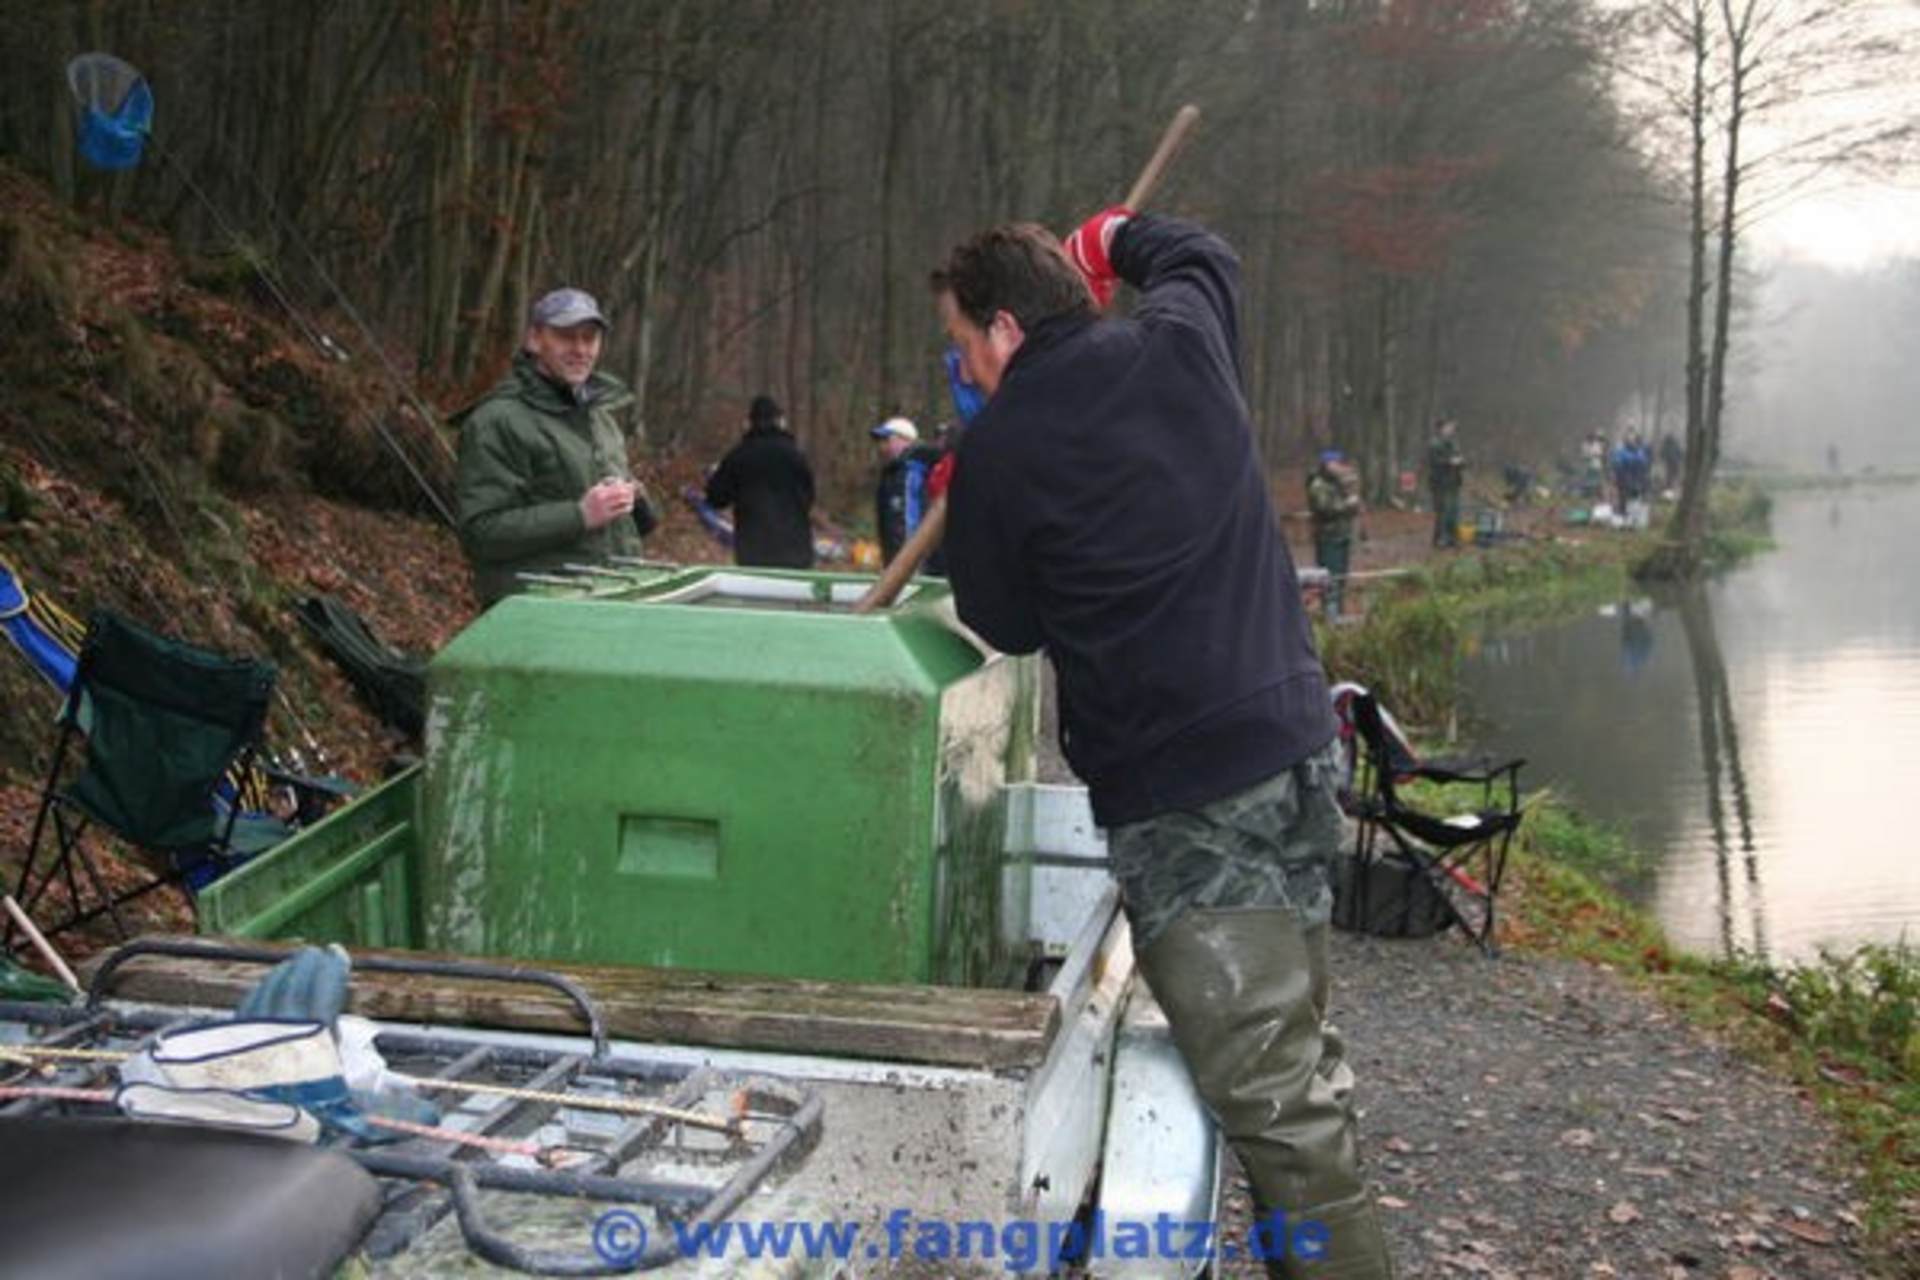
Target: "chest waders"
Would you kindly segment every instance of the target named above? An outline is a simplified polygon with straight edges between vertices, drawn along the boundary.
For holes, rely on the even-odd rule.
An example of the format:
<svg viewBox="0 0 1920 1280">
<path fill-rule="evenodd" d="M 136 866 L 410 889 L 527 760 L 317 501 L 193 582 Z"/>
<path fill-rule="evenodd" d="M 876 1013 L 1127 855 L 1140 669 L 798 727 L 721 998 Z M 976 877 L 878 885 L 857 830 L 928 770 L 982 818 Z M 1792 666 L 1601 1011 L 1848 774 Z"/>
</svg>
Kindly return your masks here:
<svg viewBox="0 0 1920 1280">
<path fill-rule="evenodd" d="M 1252 908 L 1191 908 L 1169 925 L 1137 958 L 1202 1094 L 1251 1181 L 1258 1223 L 1285 1216 L 1283 1229 L 1263 1228 L 1268 1274 L 1295 1280 L 1385 1280 L 1394 1274 L 1372 1200 L 1356 1170 L 1355 1128 L 1350 1099 L 1353 1081 L 1338 1033 L 1323 1023 L 1329 1000 L 1327 924 L 1304 926 L 1294 909 Z M 1306 1222 L 1323 1225 L 1325 1246 L 1316 1259 L 1295 1256 L 1295 1233 Z"/>
</svg>

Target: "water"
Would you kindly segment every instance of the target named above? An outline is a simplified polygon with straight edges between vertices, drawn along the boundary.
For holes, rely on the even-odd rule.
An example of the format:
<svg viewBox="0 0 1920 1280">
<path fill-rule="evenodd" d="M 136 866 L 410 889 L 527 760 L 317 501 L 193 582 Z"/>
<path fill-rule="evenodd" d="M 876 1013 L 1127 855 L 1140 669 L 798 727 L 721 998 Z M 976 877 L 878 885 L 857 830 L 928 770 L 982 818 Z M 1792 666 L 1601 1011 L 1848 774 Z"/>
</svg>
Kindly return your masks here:
<svg viewBox="0 0 1920 1280">
<path fill-rule="evenodd" d="M 1658 600 L 1636 597 L 1562 626 L 1486 640 L 1466 663 L 1468 702 L 1482 741 L 1530 760 L 1522 779 L 1530 786 L 1550 783 L 1586 811 L 1624 829 L 1655 861 L 1642 877 L 1619 887 L 1653 911 L 1677 946 L 1700 953 L 1725 954 L 1736 948 L 1787 961 L 1867 941 L 1920 940 L 1920 490 L 1910 486 L 1782 497 L 1772 522 L 1779 548 L 1702 589 Z"/>
</svg>

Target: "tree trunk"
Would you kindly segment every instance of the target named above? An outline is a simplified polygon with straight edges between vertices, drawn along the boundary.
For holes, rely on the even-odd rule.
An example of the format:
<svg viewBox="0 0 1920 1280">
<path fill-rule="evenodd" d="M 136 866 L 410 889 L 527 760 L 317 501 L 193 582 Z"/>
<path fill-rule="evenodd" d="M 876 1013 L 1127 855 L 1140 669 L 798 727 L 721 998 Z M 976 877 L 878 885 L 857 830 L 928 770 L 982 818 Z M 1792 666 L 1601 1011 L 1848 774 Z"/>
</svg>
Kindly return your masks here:
<svg viewBox="0 0 1920 1280">
<path fill-rule="evenodd" d="M 1718 230 L 1719 241 L 1712 342 L 1703 430 L 1702 464 L 1710 478 L 1719 461 L 1725 399 L 1726 369 L 1729 350 L 1735 258 L 1739 231 L 1737 223 L 1741 177 L 1741 141 L 1747 106 L 1746 83 L 1750 72 L 1749 53 L 1753 2 L 1747 0 L 1737 20 L 1729 0 L 1721 0 L 1721 12 L 1729 47 L 1728 109 L 1724 125 L 1725 148 Z"/>
<path fill-rule="evenodd" d="M 1640 570 L 1646 577 L 1685 578 L 1697 572 L 1704 552 L 1708 490 L 1712 471 L 1707 452 L 1707 424 L 1705 410 L 1705 378 L 1706 203 L 1705 154 L 1707 143 L 1707 65 L 1709 53 L 1705 0 L 1691 0 L 1689 36 L 1691 71 L 1689 106 L 1689 280 L 1686 313 L 1686 449 L 1681 496 L 1668 525 L 1664 543 Z"/>
</svg>

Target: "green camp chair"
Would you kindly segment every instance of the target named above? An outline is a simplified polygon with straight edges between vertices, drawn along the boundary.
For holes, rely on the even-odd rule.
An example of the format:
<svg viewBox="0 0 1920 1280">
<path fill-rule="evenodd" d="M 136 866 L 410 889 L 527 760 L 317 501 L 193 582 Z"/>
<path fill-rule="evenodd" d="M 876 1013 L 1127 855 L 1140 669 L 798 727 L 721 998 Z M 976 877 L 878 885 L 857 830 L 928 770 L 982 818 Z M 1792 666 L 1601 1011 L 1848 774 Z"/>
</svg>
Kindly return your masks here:
<svg viewBox="0 0 1920 1280">
<path fill-rule="evenodd" d="M 232 866 L 257 842 L 244 824 L 230 778 L 246 776 L 259 745 L 276 672 L 270 663 L 223 657 L 153 633 L 105 610 L 91 618 L 67 701 L 59 718 L 59 736 L 15 894 L 30 917 L 57 878 L 68 887 L 66 917 L 43 923 L 47 934 L 60 933 L 107 913 L 123 939 L 128 934 L 119 907 L 168 883 L 202 885 Z M 79 841 L 92 823 L 104 827 L 147 856 L 152 874 L 138 885 L 112 891 Z M 82 767 L 73 775 L 67 761 L 76 737 L 85 743 Z M 40 866 L 44 835 L 52 835 L 50 857 Z M 79 880 L 87 880 L 95 905 L 87 906 Z"/>
</svg>

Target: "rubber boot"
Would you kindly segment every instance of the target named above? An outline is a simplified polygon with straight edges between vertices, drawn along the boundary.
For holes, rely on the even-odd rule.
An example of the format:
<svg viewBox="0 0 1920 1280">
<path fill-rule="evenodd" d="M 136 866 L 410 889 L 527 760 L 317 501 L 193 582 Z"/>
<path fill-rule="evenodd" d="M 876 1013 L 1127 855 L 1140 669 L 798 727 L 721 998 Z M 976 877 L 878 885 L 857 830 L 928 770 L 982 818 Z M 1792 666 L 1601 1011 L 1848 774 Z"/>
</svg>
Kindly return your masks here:
<svg viewBox="0 0 1920 1280">
<path fill-rule="evenodd" d="M 1357 1173 L 1354 1127 L 1347 1097 L 1352 1080 L 1336 1041 L 1329 1045 L 1321 1032 L 1327 985 L 1324 928 L 1309 931 L 1289 908 L 1191 909 L 1173 922 L 1137 957 L 1197 1086 L 1248 1175 L 1260 1219 L 1283 1215 L 1291 1228 L 1266 1260 L 1270 1274 L 1294 1280 L 1384 1280 L 1394 1274 L 1371 1199 Z M 1297 1256 L 1298 1229 L 1309 1222 L 1326 1227 L 1325 1246 L 1311 1259 Z"/>
<path fill-rule="evenodd" d="M 1323 923 L 1303 927 L 1303 939 L 1309 959 L 1310 997 L 1313 1009 L 1320 1024 L 1321 1050 L 1316 1071 L 1326 1081 L 1335 1099 L 1351 1115 L 1351 1097 L 1354 1085 L 1354 1073 L 1344 1058 L 1344 1037 L 1328 1019 L 1331 995 L 1330 967 L 1328 952 L 1330 925 Z"/>
</svg>

